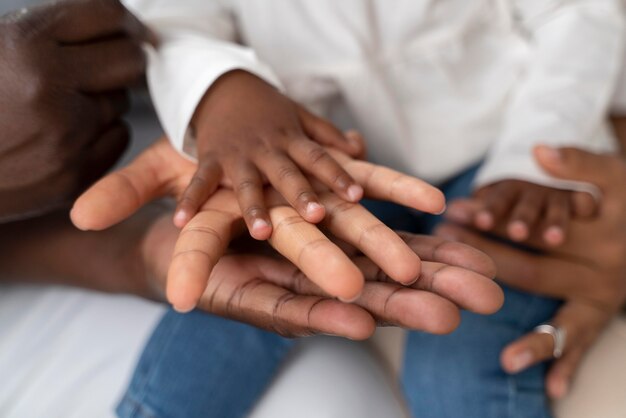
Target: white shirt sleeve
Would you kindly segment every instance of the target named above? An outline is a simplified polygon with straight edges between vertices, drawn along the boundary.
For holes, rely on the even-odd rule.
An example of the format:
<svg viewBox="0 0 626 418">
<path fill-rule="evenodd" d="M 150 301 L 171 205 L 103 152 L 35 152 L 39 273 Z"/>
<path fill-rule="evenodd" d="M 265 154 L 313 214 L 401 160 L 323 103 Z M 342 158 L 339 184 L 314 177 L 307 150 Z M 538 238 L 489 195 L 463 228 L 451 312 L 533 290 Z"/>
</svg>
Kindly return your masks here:
<svg viewBox="0 0 626 418">
<path fill-rule="evenodd" d="M 195 140 L 189 126 L 196 109 L 207 90 L 219 77 L 227 72 L 237 69 L 245 70 L 280 88 L 280 82 L 270 68 L 262 63 L 251 49 L 235 43 L 238 37 L 235 21 L 229 6 L 222 1 L 214 0 L 125 0 L 125 5 L 158 34 L 160 42 L 158 48 L 147 47 L 148 53 L 148 64 L 147 75 L 150 92 L 160 120 L 166 133 L 175 147 L 189 157 L 195 157 Z"/>
<path fill-rule="evenodd" d="M 534 161 L 531 148 L 538 143 L 555 146 L 573 146 L 597 152 L 611 151 L 615 145 L 605 130 L 603 135 L 604 120 L 619 76 L 624 48 L 626 25 L 620 0 L 517 0 L 514 7 L 531 44 L 532 63 L 515 93 L 504 121 L 501 134 L 476 178 L 474 187 L 480 187 L 506 179 L 519 179 L 556 188 L 587 191 L 595 194 L 597 190 L 592 185 L 558 180 L 548 177 Z"/>
</svg>

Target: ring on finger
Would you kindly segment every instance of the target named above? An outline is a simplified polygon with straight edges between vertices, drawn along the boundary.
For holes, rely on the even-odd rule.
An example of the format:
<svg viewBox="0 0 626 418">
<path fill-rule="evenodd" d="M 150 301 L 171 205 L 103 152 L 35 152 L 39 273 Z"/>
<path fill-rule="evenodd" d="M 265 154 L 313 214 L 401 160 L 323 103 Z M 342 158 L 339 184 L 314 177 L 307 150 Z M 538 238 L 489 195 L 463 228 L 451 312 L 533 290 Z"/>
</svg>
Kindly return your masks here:
<svg viewBox="0 0 626 418">
<path fill-rule="evenodd" d="M 554 325 L 547 323 L 546 324 L 542 324 L 534 328 L 533 332 L 541 334 L 548 334 L 552 336 L 554 342 L 553 355 L 554 358 L 557 359 L 561 357 L 563 353 L 565 347 L 566 341 L 566 332 L 563 328 L 554 326 Z"/>
</svg>

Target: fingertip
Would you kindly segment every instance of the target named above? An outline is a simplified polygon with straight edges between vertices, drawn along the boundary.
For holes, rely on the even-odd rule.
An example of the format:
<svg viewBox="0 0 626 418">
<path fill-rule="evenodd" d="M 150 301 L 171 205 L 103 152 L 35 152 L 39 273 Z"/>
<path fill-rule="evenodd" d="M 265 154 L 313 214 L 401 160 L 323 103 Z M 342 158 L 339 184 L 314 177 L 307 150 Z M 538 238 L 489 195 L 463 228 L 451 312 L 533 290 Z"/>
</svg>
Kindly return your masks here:
<svg viewBox="0 0 626 418">
<path fill-rule="evenodd" d="M 80 208 L 75 205 L 71 209 L 70 213 L 70 217 L 71 221 L 76 228 L 83 231 L 89 231 L 90 229 L 88 222 L 85 222 L 85 221 L 81 212 Z"/>
<path fill-rule="evenodd" d="M 172 306 L 174 310 L 180 313 L 187 313 L 193 310 L 197 305 L 199 298 L 195 297 L 189 290 L 189 289 L 183 286 L 172 286 L 169 281 L 166 287 L 166 297 Z"/>
<path fill-rule="evenodd" d="M 490 212 L 485 210 L 481 210 L 476 214 L 474 222 L 476 227 L 482 230 L 489 230 L 493 228 L 494 224 L 494 217 Z"/>
<path fill-rule="evenodd" d="M 551 226 L 547 228 L 543 235 L 544 241 L 549 245 L 554 246 L 558 246 L 562 244 L 565 240 L 565 235 L 563 229 L 559 227 L 555 226 Z"/>
<path fill-rule="evenodd" d="M 185 210 L 178 210 L 175 214 L 173 220 L 174 225 L 179 228 L 183 228 L 191 219 L 191 217 L 189 213 Z"/>
<path fill-rule="evenodd" d="M 195 305 L 175 304 L 173 304 L 172 307 L 176 312 L 183 314 L 189 313 L 195 309 Z"/>
<path fill-rule="evenodd" d="M 529 231 L 528 227 L 524 221 L 516 220 L 509 223 L 507 227 L 507 232 L 510 238 L 515 241 L 523 241 L 527 239 L 529 235 Z"/>
<path fill-rule="evenodd" d="M 310 202 L 306 205 L 304 217 L 308 222 L 313 223 L 318 223 L 322 221 L 325 217 L 326 211 L 325 207 L 321 204 L 317 202 Z"/>
<path fill-rule="evenodd" d="M 553 379 L 548 382 L 548 394 L 550 398 L 555 399 L 561 399 L 566 396 L 569 390 L 569 383 L 566 379 L 562 377 L 557 378 Z"/>
<path fill-rule="evenodd" d="M 394 266 L 395 271 L 388 273 L 390 277 L 402 285 L 409 286 L 415 283 L 419 279 L 422 267 L 422 262 L 420 258 L 415 254 L 411 251 L 412 254 L 414 254 L 414 258 L 413 262 L 409 263 L 404 263 Z"/>
<path fill-rule="evenodd" d="M 503 367 L 507 373 L 514 374 L 520 373 L 530 367 L 534 362 L 534 356 L 531 350 L 526 349 L 519 352 L 515 353 L 508 354 L 503 360 Z"/>
<path fill-rule="evenodd" d="M 344 134 L 354 153 L 353 156 L 359 156 L 363 154 L 365 149 L 364 141 L 362 136 L 359 131 L 353 130 L 348 130 Z"/>
<path fill-rule="evenodd" d="M 270 238 L 272 231 L 272 227 L 271 223 L 262 219 L 258 218 L 253 221 L 252 225 L 249 230 L 251 236 L 255 239 L 260 241 L 264 241 Z"/>
<path fill-rule="evenodd" d="M 363 187 L 357 184 L 352 185 L 347 188 L 346 193 L 349 201 L 355 203 L 359 202 L 363 197 L 364 195 L 364 191 Z"/>
</svg>

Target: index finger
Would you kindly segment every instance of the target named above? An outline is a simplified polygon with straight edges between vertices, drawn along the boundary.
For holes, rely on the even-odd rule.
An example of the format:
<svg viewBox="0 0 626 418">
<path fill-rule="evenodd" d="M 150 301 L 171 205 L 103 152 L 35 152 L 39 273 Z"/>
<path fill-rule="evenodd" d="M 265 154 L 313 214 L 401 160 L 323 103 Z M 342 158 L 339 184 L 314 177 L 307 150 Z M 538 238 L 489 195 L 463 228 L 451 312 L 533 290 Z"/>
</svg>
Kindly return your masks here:
<svg viewBox="0 0 626 418">
<path fill-rule="evenodd" d="M 393 202 L 428 213 L 439 214 L 445 210 L 445 197 L 442 192 L 435 187 L 419 179 L 382 166 L 359 160 L 354 160 L 340 152 L 330 149 L 329 153 L 338 161 L 343 164 L 345 169 L 364 189 L 366 197 Z"/>
</svg>

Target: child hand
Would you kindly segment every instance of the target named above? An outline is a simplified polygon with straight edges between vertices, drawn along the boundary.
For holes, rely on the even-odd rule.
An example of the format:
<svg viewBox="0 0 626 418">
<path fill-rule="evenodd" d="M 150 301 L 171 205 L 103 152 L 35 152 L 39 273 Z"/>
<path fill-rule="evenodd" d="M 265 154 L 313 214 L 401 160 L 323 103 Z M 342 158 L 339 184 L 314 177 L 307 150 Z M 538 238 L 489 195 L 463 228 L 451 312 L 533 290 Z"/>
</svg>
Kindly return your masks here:
<svg viewBox="0 0 626 418">
<path fill-rule="evenodd" d="M 506 180 L 481 188 L 475 195 L 483 202 L 483 208 L 475 216 L 474 223 L 477 228 L 484 230 L 491 230 L 496 226 L 506 224 L 507 235 L 513 240 L 520 242 L 528 239 L 532 232 L 538 232 L 547 244 L 555 246 L 562 244 L 565 240 L 567 227 L 573 212 L 572 202 L 573 192 L 551 188 L 518 180 Z"/>
<path fill-rule="evenodd" d="M 225 74 L 208 91 L 197 110 L 192 123 L 196 136 L 199 162 L 197 171 L 191 180 L 178 205 L 174 221 L 180 228 L 189 221 L 222 181 L 234 189 L 248 229 L 254 238 L 264 240 L 270 236 L 272 228 L 267 209 L 264 202 L 263 187 L 266 180 L 289 202 L 306 221 L 313 223 L 321 222 L 325 215 L 325 209 L 303 171 L 322 183 L 348 202 L 356 202 L 362 198 L 363 189 L 324 149 L 321 145 L 334 147 L 352 155 L 362 154 L 364 148 L 359 134 L 344 134 L 327 121 L 312 114 L 283 95 L 272 86 L 248 72 L 237 70 Z"/>
</svg>

